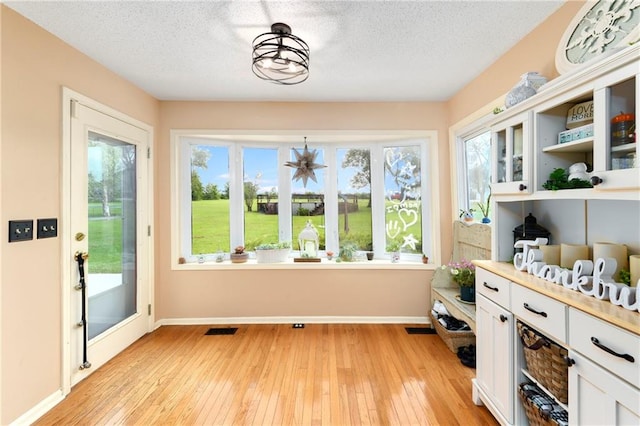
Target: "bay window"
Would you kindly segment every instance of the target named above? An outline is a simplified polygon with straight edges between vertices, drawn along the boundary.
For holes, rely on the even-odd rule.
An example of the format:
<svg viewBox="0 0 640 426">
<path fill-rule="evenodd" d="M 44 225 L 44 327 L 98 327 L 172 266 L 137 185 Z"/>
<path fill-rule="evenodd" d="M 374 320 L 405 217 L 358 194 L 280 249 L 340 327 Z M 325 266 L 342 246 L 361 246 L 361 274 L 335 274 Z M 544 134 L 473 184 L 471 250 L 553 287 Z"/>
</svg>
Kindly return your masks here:
<svg viewBox="0 0 640 426">
<path fill-rule="evenodd" d="M 250 252 L 260 244 L 291 241 L 294 254 L 298 250 L 297 237 L 309 221 L 318 230 L 320 254 L 330 250 L 337 254 L 341 245 L 353 244 L 361 251 L 373 251 L 375 258 L 382 259 L 391 251 L 400 251 L 403 261 L 421 261 L 422 252 L 432 256 L 434 231 L 432 189 L 437 173 L 430 159 L 434 132 L 425 132 L 425 136 L 384 135 L 362 136 L 316 135 L 308 142 L 309 148 L 317 153 L 316 162 L 327 166 L 314 170 L 316 179 L 308 178 L 306 185 L 294 178 L 295 169 L 283 165 L 295 159 L 293 149 L 301 150 L 300 138 L 274 135 L 206 135 L 174 130 L 172 134 L 172 188 L 172 251 L 180 263 L 212 260 L 240 245 Z"/>
</svg>

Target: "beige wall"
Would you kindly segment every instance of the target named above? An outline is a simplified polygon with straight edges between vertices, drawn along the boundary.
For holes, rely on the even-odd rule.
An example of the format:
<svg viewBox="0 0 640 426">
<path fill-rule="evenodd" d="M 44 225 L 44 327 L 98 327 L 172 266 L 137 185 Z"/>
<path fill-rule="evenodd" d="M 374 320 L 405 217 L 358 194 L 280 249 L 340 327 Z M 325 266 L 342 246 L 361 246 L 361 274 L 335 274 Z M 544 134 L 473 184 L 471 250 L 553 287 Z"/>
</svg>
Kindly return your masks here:
<svg viewBox="0 0 640 426">
<path fill-rule="evenodd" d="M 269 271 L 267 283 L 254 272 L 170 271 L 169 266 L 169 128 L 194 128 L 319 130 L 430 129 L 438 131 L 439 144 L 441 229 L 443 262 L 451 253 L 450 173 L 447 134 L 448 127 L 509 90 L 525 71 L 538 70 L 548 77 L 557 75 L 553 67 L 555 50 L 559 37 L 582 3 L 569 2 L 554 15 L 447 103 L 389 103 L 359 104 L 159 102 L 5 7 L 0 5 L 1 48 L 0 157 L 0 291 L 1 363 L 0 374 L 1 424 L 9 423 L 60 388 L 61 266 L 70 254 L 60 252 L 60 238 L 7 244 L 7 220 L 60 216 L 61 119 L 60 89 L 63 85 L 154 126 L 157 143 L 154 161 L 156 184 L 156 312 L 158 319 L 233 316 L 333 315 L 392 316 L 423 315 L 428 307 L 427 285 L 430 273 L 423 270 L 402 272 L 394 276 L 398 290 L 417 299 L 397 298 L 391 304 L 384 300 L 389 291 L 388 273 L 327 270 L 311 276 L 307 284 L 318 297 L 322 309 L 299 311 L 296 306 L 308 306 L 308 293 L 294 292 L 287 296 L 292 304 L 270 299 L 269 285 L 286 294 L 304 276 L 298 271 Z M 349 300 L 362 294 L 363 302 L 357 305 L 346 304 L 327 296 L 343 290 Z M 247 305 L 245 296 L 256 293 L 251 304 Z"/>
<path fill-rule="evenodd" d="M 1 303 L 2 351 L 1 379 L 2 407 L 1 424 L 6 424 L 25 412 L 61 387 L 61 266 L 72 253 L 60 253 L 61 237 L 7 244 L 7 220 L 61 217 L 61 86 L 65 86 L 157 127 L 158 101 L 4 6 L 2 10 L 1 138 L 2 142 L 0 201 L 2 205 L 0 233 L 2 299 Z"/>
<path fill-rule="evenodd" d="M 299 316 L 426 317 L 429 304 L 428 285 L 432 272 L 427 270 L 398 272 L 392 270 L 328 271 L 255 270 L 231 273 L 224 271 L 171 271 L 170 266 L 170 233 L 156 233 L 156 319 L 207 317 L 212 318 L 278 316 Z M 436 130 L 439 138 L 445 138 L 447 129 L 443 103 L 231 103 L 209 102 L 162 102 L 156 154 L 157 170 L 168 170 L 170 164 L 169 129 L 285 130 L 301 130 L 301 140 L 305 130 Z M 156 228 L 170 230 L 170 175 L 162 172 L 156 182 Z M 445 236 L 437 248 L 451 253 L 450 197 L 447 191 L 442 191 L 439 205 L 443 206 L 441 225 Z M 450 182 L 448 166 L 440 171 L 441 187 L 448 187 Z M 439 164 L 448 164 L 448 149 L 439 149 Z M 304 294 L 298 293 L 298 284 L 303 284 Z M 446 148 L 446 140 L 439 145 Z"/>
</svg>

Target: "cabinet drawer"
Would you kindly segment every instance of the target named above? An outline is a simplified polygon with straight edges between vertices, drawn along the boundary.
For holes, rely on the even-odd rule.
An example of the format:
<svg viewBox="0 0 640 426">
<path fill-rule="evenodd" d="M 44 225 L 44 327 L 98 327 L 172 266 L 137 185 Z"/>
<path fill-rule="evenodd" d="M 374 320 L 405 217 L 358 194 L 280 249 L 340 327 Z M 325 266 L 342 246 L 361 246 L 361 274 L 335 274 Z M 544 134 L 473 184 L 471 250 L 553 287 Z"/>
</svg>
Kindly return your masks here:
<svg viewBox="0 0 640 426">
<path fill-rule="evenodd" d="M 631 333 L 576 309 L 569 308 L 569 329 L 570 345 L 572 349 L 580 353 L 638 388 L 640 388 L 640 336 Z M 615 352 L 619 357 L 607 351 Z"/>
<path fill-rule="evenodd" d="M 512 312 L 521 319 L 532 326 L 543 334 L 548 336 L 558 343 L 566 343 L 567 321 L 567 306 L 560 302 L 521 286 L 513 284 L 512 289 Z"/>
<path fill-rule="evenodd" d="M 510 281 L 502 277 L 483 269 L 478 268 L 476 271 L 476 293 L 480 294 L 497 304 L 509 310 L 510 308 Z"/>
</svg>

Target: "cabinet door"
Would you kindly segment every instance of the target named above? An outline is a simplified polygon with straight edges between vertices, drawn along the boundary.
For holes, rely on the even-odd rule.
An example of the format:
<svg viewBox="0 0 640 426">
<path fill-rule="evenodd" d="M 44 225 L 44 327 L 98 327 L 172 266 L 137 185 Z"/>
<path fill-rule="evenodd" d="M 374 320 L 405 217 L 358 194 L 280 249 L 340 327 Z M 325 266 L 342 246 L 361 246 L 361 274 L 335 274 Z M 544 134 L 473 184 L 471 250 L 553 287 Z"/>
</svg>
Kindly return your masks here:
<svg viewBox="0 0 640 426">
<path fill-rule="evenodd" d="M 531 194 L 530 176 L 531 164 L 531 141 L 529 112 L 524 112 L 496 125 L 492 129 L 492 193 L 497 194 Z"/>
<path fill-rule="evenodd" d="M 476 382 L 490 399 L 489 403 L 493 405 L 501 414 L 507 423 L 513 424 L 515 388 L 513 366 L 513 339 L 514 331 L 512 314 L 479 294 L 476 306 L 476 325 L 477 329 L 476 350 Z"/>
<path fill-rule="evenodd" d="M 595 122 L 594 134 L 603 136 L 595 139 L 594 144 L 594 170 L 592 174 L 596 179 L 596 190 L 629 189 L 635 189 L 640 188 L 640 165 L 638 157 L 640 151 L 636 142 L 637 136 L 636 128 L 637 118 L 631 119 L 634 113 L 637 117 L 640 94 L 640 80 L 637 73 L 637 64 L 631 64 L 612 73 L 598 81 L 598 88 L 594 93 L 594 116 L 599 118 Z"/>
<path fill-rule="evenodd" d="M 569 356 L 575 363 L 569 370 L 569 419 L 571 424 L 588 425 L 640 425 L 640 391 L 607 371 L 574 352 L 569 352 Z"/>
</svg>

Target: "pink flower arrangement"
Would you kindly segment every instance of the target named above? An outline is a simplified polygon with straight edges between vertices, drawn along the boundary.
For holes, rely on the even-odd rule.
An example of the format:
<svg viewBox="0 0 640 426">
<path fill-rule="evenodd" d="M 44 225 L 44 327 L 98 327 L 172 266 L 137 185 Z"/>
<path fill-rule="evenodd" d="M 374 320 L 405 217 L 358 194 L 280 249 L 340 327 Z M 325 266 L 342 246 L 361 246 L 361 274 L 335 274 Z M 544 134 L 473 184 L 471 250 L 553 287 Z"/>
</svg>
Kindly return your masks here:
<svg viewBox="0 0 640 426">
<path fill-rule="evenodd" d="M 448 266 L 453 279 L 459 286 L 464 287 L 473 287 L 475 284 L 475 266 L 468 260 L 463 259 L 458 262 L 450 262 Z"/>
</svg>

